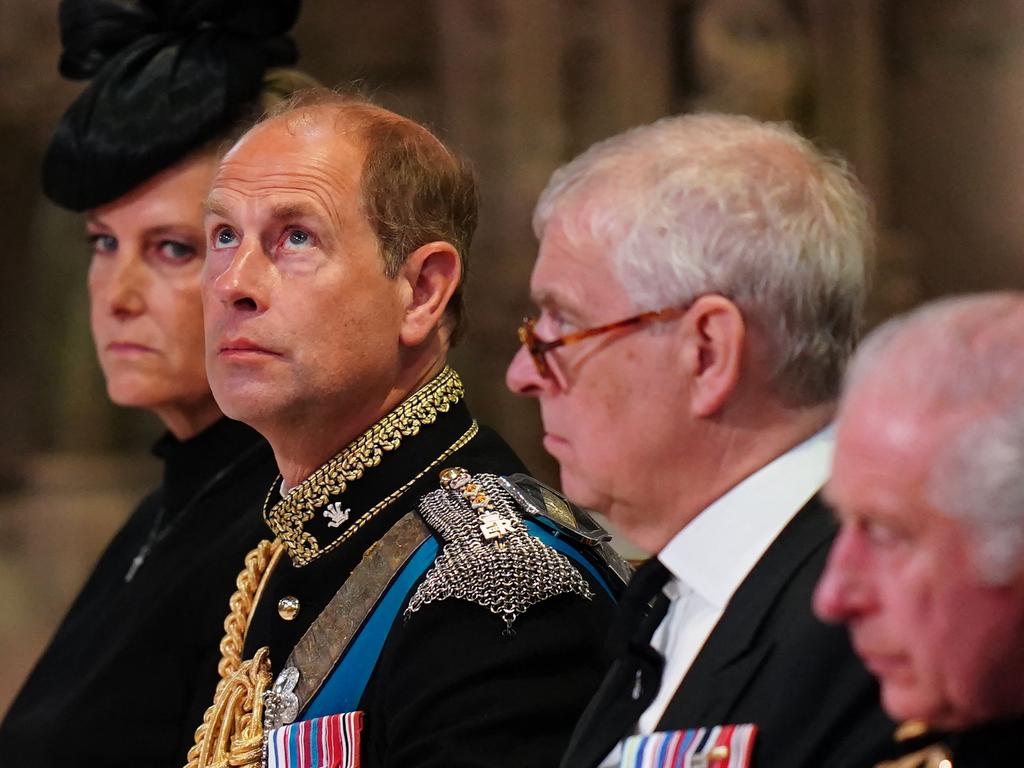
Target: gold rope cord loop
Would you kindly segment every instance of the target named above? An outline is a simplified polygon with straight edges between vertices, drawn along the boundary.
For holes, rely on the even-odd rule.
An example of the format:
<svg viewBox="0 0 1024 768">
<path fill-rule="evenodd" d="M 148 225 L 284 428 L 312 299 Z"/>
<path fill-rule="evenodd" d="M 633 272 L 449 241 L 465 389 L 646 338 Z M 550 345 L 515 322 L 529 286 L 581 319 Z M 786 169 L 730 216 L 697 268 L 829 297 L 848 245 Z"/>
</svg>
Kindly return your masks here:
<svg viewBox="0 0 1024 768">
<path fill-rule="evenodd" d="M 221 659 L 218 665 L 219 680 L 214 693 L 214 702 L 206 711 L 202 722 L 195 732 L 195 743 L 188 752 L 186 768 L 226 768 L 227 762 L 209 762 L 210 750 L 234 733 L 242 734 L 242 718 L 247 728 L 252 728 L 251 717 L 257 708 L 262 713 L 262 687 L 258 702 L 250 696 L 240 696 L 239 691 L 244 691 L 247 679 L 250 692 L 254 691 L 258 681 L 245 675 L 255 674 L 255 667 L 265 671 L 268 682 L 270 677 L 269 649 L 263 648 L 250 660 L 242 663 L 241 655 L 251 614 L 267 577 L 284 550 L 283 542 L 263 540 L 246 555 L 243 568 L 236 580 L 236 590 L 229 600 L 230 612 L 224 623 L 225 635 L 220 643 Z M 262 732 L 261 713 L 255 725 Z M 228 746 L 222 743 L 219 748 L 222 754 Z M 238 729 L 229 725 L 237 720 Z M 232 767 L 246 763 L 231 763 Z"/>
<path fill-rule="evenodd" d="M 283 550 L 283 544 L 277 540 L 273 542 L 264 540 L 246 555 L 243 568 L 236 580 L 236 590 L 229 599 L 229 613 L 224 623 L 225 634 L 219 645 L 221 659 L 218 665 L 218 673 L 222 681 L 230 677 L 239 669 L 246 632 L 258 589 L 270 566 Z"/>
<path fill-rule="evenodd" d="M 196 732 L 196 744 L 189 750 L 186 768 L 258 768 L 263 762 L 263 695 L 272 682 L 268 646 L 258 649 L 253 658 L 242 663 L 237 671 L 218 685 L 218 694 L 204 715 L 203 723 Z"/>
</svg>

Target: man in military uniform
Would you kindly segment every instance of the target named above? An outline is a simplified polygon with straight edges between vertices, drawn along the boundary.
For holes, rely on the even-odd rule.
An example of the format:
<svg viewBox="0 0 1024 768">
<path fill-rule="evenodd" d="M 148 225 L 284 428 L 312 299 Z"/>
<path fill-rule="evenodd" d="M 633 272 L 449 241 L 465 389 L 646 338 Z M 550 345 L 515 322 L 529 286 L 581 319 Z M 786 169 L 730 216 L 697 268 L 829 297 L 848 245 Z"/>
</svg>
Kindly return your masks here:
<svg viewBox="0 0 1024 768">
<path fill-rule="evenodd" d="M 922 308 L 875 331 L 858 352 L 850 372 L 839 415 L 835 461 L 827 493 L 837 509 L 842 525 L 815 595 L 815 611 L 826 620 L 847 623 L 857 653 L 880 682 L 882 704 L 893 718 L 920 720 L 900 730 L 909 736 L 929 728 L 947 732 L 943 738 L 919 736 L 906 758 L 890 765 L 910 767 L 943 765 L 959 767 L 1024 765 L 1024 390 L 1024 293 L 1006 293 L 947 299 Z M 922 741 L 940 742 L 920 749 Z"/>
<path fill-rule="evenodd" d="M 476 423 L 464 403 L 462 383 L 444 359 L 460 325 L 462 273 L 477 215 L 475 181 L 463 163 L 424 127 L 360 99 L 324 92 L 291 104 L 251 130 L 224 158 L 209 195 L 204 298 L 210 380 L 224 412 L 262 431 L 274 449 L 282 479 L 269 493 L 264 518 L 276 538 L 249 555 L 227 620 L 221 687 L 199 730 L 189 766 L 225 764 L 408 766 L 540 766 L 556 764 L 576 717 L 601 678 L 602 646 L 615 587 L 600 555 L 602 534 L 552 493 L 522 475 L 522 464 L 497 435 Z"/>
</svg>

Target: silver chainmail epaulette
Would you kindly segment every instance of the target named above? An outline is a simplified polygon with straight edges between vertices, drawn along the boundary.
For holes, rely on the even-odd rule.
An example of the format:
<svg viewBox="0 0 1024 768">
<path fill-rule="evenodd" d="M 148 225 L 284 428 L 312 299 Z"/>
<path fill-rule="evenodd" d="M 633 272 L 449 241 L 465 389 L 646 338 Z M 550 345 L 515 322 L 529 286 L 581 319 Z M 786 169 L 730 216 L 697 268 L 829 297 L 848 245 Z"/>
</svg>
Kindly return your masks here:
<svg viewBox="0 0 1024 768">
<path fill-rule="evenodd" d="M 476 603 L 502 617 L 508 626 L 532 605 L 552 596 L 571 593 L 591 600 L 593 595 L 588 583 L 568 558 L 529 534 L 512 498 L 501 485 L 497 476 L 489 474 L 471 475 L 463 468 L 448 468 L 441 473 L 441 488 L 424 496 L 419 505 L 421 517 L 447 542 L 406 607 L 405 616 L 410 615 L 429 603 L 455 597 Z"/>
</svg>

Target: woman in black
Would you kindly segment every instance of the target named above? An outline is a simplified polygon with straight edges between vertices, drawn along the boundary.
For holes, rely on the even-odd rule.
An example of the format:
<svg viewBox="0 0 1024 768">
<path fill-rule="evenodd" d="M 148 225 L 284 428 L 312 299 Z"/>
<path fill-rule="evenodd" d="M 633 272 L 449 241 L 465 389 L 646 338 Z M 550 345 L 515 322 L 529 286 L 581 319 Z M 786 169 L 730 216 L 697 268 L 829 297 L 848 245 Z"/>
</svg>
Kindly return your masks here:
<svg viewBox="0 0 1024 768">
<path fill-rule="evenodd" d="M 91 329 L 110 397 L 116 404 L 153 411 L 168 429 L 152 450 L 165 463 L 163 484 L 146 498 L 110 544 L 0 726 L 0 766 L 181 766 L 217 681 L 218 641 L 240 561 L 266 532 L 259 511 L 277 470 L 269 446 L 252 429 L 223 417 L 206 381 L 199 279 L 205 252 L 202 204 L 216 167 L 218 152 L 270 105 L 314 81 L 287 67 L 297 55 L 287 34 L 297 17 L 299 0 L 138 0 L 63 0 L 60 10 L 63 53 L 59 69 L 66 77 L 92 80 L 58 125 L 43 164 L 45 194 L 62 207 L 84 212 L 92 253 L 89 275 Z"/>
</svg>

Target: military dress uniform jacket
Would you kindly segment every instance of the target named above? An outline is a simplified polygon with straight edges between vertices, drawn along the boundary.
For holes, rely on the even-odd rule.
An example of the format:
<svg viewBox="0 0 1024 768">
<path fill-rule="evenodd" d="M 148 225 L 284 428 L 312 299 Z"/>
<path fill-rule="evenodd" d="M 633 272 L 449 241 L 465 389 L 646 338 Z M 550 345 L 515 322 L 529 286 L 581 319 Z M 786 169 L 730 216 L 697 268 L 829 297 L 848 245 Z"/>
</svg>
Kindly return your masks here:
<svg viewBox="0 0 1024 768">
<path fill-rule="evenodd" d="M 892 754 L 891 737 L 895 727 L 880 708 L 877 685 L 852 651 L 845 628 L 825 625 L 813 616 L 810 602 L 836 532 L 836 523 L 826 506 L 815 496 L 794 516 L 740 585 L 665 710 L 655 731 L 660 732 L 749 723 L 758 727 L 749 768 L 864 768 Z M 609 708 L 596 698 L 581 718 L 562 768 L 592 768 L 601 762 L 624 733 L 608 733 L 600 714 Z"/>
<path fill-rule="evenodd" d="M 875 768 L 1002 768 L 1024 765 L 1024 717 L 1018 716 L 988 723 L 957 733 L 949 733 L 942 737 L 927 733 L 900 744 L 902 756 L 891 761 L 881 763 Z"/>
<path fill-rule="evenodd" d="M 440 573 L 446 541 L 435 529 L 428 534 L 440 553 L 391 615 L 380 652 L 354 664 L 365 682 L 358 697 L 343 691 L 338 701 L 331 701 L 327 683 L 292 716 L 298 723 L 315 723 L 321 715 L 355 710 L 363 713 L 357 760 L 343 764 L 384 768 L 554 766 L 566 746 L 573 724 L 604 673 L 603 643 L 614 607 L 605 573 L 558 540 L 580 589 L 563 591 L 530 604 L 512 618 L 495 613 L 472 598 L 444 597 L 420 589 Z M 314 653 L 331 643 L 333 630 L 309 629 L 342 586 L 350 589 L 356 564 L 373 555 L 410 512 L 418 516 L 424 499 L 442 492 L 438 476 L 447 468 L 459 467 L 471 475 L 503 476 L 524 471 L 521 462 L 495 433 L 476 424 L 462 400 L 462 386 L 454 372 L 447 369 L 266 512 L 267 523 L 287 550 L 265 579 L 249 619 L 242 658 L 250 659 L 267 647 L 273 675 L 280 681 L 283 670 L 295 662 L 303 676 L 302 664 L 289 660 L 301 638 Z M 286 745 L 292 756 L 276 765 L 316 765 L 316 758 Z M 513 576 L 518 582 L 543 584 L 554 575 L 541 569 Z M 475 565 L 443 575 L 458 587 Z"/>
<path fill-rule="evenodd" d="M 265 491 L 277 471 L 273 455 L 264 439 L 243 424 L 223 419 L 185 443 L 166 435 L 152 449 L 164 463 L 163 485 L 143 501 L 108 546 L 0 726 L 0 764 L 5 768 L 73 766 L 180 767 L 182 754 L 192 742 L 196 722 L 209 703 L 218 679 L 216 645 L 223 632 L 224 606 L 232 591 L 239 560 L 265 535 L 260 513 Z"/>
<path fill-rule="evenodd" d="M 1024 765 L 1024 717 L 1017 717 L 980 726 L 964 732 L 950 736 L 947 741 L 952 755 L 952 768 L 993 768 L 1017 765 Z"/>
</svg>

